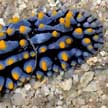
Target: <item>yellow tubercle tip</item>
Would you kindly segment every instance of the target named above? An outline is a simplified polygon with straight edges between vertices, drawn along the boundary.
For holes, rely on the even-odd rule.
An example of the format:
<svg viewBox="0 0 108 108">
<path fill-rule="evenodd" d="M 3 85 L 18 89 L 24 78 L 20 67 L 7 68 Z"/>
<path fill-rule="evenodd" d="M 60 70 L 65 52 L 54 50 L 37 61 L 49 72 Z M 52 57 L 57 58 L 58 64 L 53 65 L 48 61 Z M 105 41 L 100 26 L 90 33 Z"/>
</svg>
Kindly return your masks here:
<svg viewBox="0 0 108 108">
<path fill-rule="evenodd" d="M 90 33 L 94 31 L 93 30 L 92 28 L 88 28 L 87 31 L 88 32 Z"/>
<path fill-rule="evenodd" d="M 38 18 L 39 20 L 43 19 L 44 15 L 44 13 L 43 12 L 39 12 L 38 14 Z"/>
<path fill-rule="evenodd" d="M 15 23 L 19 22 L 19 17 L 15 16 L 12 18 L 12 22 Z"/>
<path fill-rule="evenodd" d="M 46 49 L 45 47 L 41 47 L 40 50 L 41 53 L 43 53 L 47 50 Z"/>
<path fill-rule="evenodd" d="M 68 28 L 71 26 L 71 21 L 70 20 L 73 16 L 73 15 L 71 11 L 67 11 L 69 12 L 66 14 L 65 23 L 65 27 Z"/>
<path fill-rule="evenodd" d="M 9 58 L 6 63 L 8 64 L 6 65 L 11 65 L 15 62 L 13 58 Z"/>
<path fill-rule="evenodd" d="M 12 28 L 8 28 L 6 31 L 7 34 L 10 35 L 13 33 L 13 29 Z"/>
<path fill-rule="evenodd" d="M 82 17 L 82 14 L 80 12 L 77 17 L 80 18 Z"/>
<path fill-rule="evenodd" d="M 64 51 L 61 56 L 64 61 L 68 61 L 68 56 Z"/>
<path fill-rule="evenodd" d="M 91 49 L 92 51 L 93 47 L 92 45 L 88 45 L 87 47 L 90 51 Z"/>
<path fill-rule="evenodd" d="M 57 15 L 57 11 L 55 10 L 52 11 L 52 16 L 53 16 Z"/>
<path fill-rule="evenodd" d="M 42 79 L 42 75 L 38 75 L 40 74 L 36 75 L 36 77 L 39 81 L 40 80 Z"/>
<path fill-rule="evenodd" d="M 23 19 L 27 19 L 28 18 L 25 14 L 23 17 Z"/>
<path fill-rule="evenodd" d="M 11 17 L 8 21 L 8 23 L 13 23 L 13 21 Z"/>
<path fill-rule="evenodd" d="M 33 70 L 31 65 L 28 65 L 25 70 L 27 73 L 31 73 Z"/>
<path fill-rule="evenodd" d="M 65 26 L 66 28 L 70 28 L 71 24 L 70 19 L 66 18 L 65 21 Z"/>
<path fill-rule="evenodd" d="M 57 31 L 53 31 L 52 34 L 53 37 L 57 37 L 58 36 L 58 32 Z"/>
<path fill-rule="evenodd" d="M 83 32 L 82 28 L 76 28 L 75 31 L 76 33 L 80 34 L 84 33 Z"/>
<path fill-rule="evenodd" d="M 5 41 L 4 40 L 0 40 L 0 50 L 5 50 L 7 46 Z"/>
<path fill-rule="evenodd" d="M 30 53 L 31 57 L 35 57 L 36 55 L 36 53 L 34 52 L 32 52 Z"/>
<path fill-rule="evenodd" d="M 8 87 L 11 91 L 14 87 L 14 86 L 13 82 L 9 82 L 11 83 L 8 83 Z"/>
<path fill-rule="evenodd" d="M 0 37 L 2 37 L 6 34 L 4 32 L 0 32 Z"/>
<path fill-rule="evenodd" d="M 93 37 L 96 41 L 97 39 L 98 41 L 99 37 L 98 35 L 94 35 Z"/>
<path fill-rule="evenodd" d="M 45 25 L 43 24 L 39 24 L 39 28 L 44 28 Z"/>
<path fill-rule="evenodd" d="M 19 43 L 21 47 L 25 47 L 27 43 L 28 42 L 24 39 L 21 39 Z"/>
<path fill-rule="evenodd" d="M 3 70 L 4 69 L 4 65 L 2 64 L 0 64 L 0 70 Z"/>
<path fill-rule="evenodd" d="M 28 53 L 24 53 L 23 57 L 24 59 L 28 59 L 29 58 L 29 54 Z"/>
<path fill-rule="evenodd" d="M 64 63 L 62 63 L 61 66 L 63 69 L 66 69 L 66 64 Z"/>
<path fill-rule="evenodd" d="M 70 11 L 68 11 L 67 15 L 66 13 L 66 18 L 70 18 L 69 19 L 73 17 L 73 13 Z"/>
<path fill-rule="evenodd" d="M 3 86 L 1 84 L 0 87 L 0 91 L 2 91 Z"/>
<path fill-rule="evenodd" d="M 41 64 L 41 66 L 42 70 L 47 71 L 47 65 L 46 61 L 42 61 Z"/>
<path fill-rule="evenodd" d="M 20 80 L 20 81 L 24 83 L 26 81 L 25 77 L 21 77 Z"/>
<path fill-rule="evenodd" d="M 14 80 L 18 80 L 19 78 L 19 76 L 17 72 L 14 72 L 13 71 L 12 76 Z"/>
<path fill-rule="evenodd" d="M 62 40 L 59 44 L 60 49 L 61 48 L 65 48 L 66 46 L 64 42 Z"/>
<path fill-rule="evenodd" d="M 23 25 L 19 27 L 19 32 L 21 33 L 25 33 L 26 29 L 26 26 Z"/>
<path fill-rule="evenodd" d="M 31 12 L 33 13 L 30 15 L 35 16 L 36 15 L 35 12 Z"/>
<path fill-rule="evenodd" d="M 64 18 L 60 18 L 59 20 L 60 24 L 64 24 L 65 22 Z"/>
<path fill-rule="evenodd" d="M 72 43 L 72 39 L 71 38 L 67 38 L 66 40 L 66 44 L 70 45 Z"/>
<path fill-rule="evenodd" d="M 4 27 L 2 26 L 4 25 L 0 24 L 0 30 Z"/>
<path fill-rule="evenodd" d="M 85 38 L 83 39 L 84 43 L 89 44 L 91 43 L 91 40 L 89 38 Z"/>
</svg>

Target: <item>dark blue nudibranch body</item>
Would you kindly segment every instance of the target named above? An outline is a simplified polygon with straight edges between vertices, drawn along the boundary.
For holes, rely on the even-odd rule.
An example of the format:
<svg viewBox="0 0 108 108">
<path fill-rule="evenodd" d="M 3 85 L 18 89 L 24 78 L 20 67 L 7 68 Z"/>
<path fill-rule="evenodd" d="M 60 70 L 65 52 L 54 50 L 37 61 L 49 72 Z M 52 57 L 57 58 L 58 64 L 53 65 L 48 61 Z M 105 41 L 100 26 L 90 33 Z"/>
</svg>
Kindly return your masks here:
<svg viewBox="0 0 108 108">
<path fill-rule="evenodd" d="M 11 90 L 15 88 L 18 84 L 19 82 L 23 84 L 29 80 L 30 80 L 31 75 L 35 75 L 37 79 L 41 79 L 45 76 L 50 76 L 54 74 L 52 73 L 58 72 L 61 70 L 65 71 L 74 66 L 78 64 L 82 64 L 86 58 L 90 57 L 91 56 L 97 52 L 103 45 L 104 40 L 103 37 L 103 27 L 99 20 L 88 13 L 88 12 L 76 10 L 70 11 L 62 10 L 62 11 L 55 12 L 57 11 L 47 13 L 39 12 L 37 16 L 29 17 L 31 18 L 21 20 L 21 21 L 17 18 L 13 18 L 11 23 L 5 26 L 1 27 L 0 32 L 0 91 L 3 91 L 7 89 Z"/>
</svg>

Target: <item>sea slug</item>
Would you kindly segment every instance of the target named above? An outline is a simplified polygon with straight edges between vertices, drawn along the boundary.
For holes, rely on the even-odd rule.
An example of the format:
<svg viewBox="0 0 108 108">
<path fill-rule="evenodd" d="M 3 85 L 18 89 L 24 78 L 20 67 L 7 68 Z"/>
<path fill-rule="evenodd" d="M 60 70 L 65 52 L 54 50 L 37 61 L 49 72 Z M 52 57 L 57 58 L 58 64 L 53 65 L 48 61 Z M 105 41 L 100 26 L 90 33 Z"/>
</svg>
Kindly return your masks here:
<svg viewBox="0 0 108 108">
<path fill-rule="evenodd" d="M 68 10 L 50 11 L 46 13 L 40 11 L 38 14 L 27 19 L 18 20 L 20 19 L 16 17 L 12 18 L 10 23 L 5 26 L 0 25 L 0 92 L 7 90 L 12 90 L 18 86 L 18 83 L 24 84 L 26 82 L 30 80 L 31 75 L 33 75 L 37 77 L 35 78 L 39 80 L 43 78 L 42 77 L 46 76 L 50 76 L 57 72 L 59 72 L 62 70 L 66 71 L 72 67 L 77 66 L 75 65 L 82 64 L 85 60 L 85 59 L 95 54 L 98 50 L 102 48 L 104 41 L 103 31 L 103 27 L 100 21 L 88 12 L 75 9 L 76 10 Z"/>
</svg>

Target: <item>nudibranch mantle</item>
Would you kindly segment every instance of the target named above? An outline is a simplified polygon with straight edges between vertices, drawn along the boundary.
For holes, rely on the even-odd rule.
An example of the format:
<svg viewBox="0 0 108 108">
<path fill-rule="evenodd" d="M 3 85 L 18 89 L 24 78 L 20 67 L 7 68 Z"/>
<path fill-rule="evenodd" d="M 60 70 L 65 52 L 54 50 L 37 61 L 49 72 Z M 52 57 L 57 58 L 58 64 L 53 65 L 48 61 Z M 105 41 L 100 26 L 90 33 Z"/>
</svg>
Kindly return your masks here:
<svg viewBox="0 0 108 108">
<path fill-rule="evenodd" d="M 81 64 L 85 61 L 86 58 L 90 57 L 95 54 L 98 50 L 102 48 L 104 41 L 103 31 L 103 27 L 100 21 L 89 13 L 89 12 L 84 11 L 80 11 L 76 9 L 77 10 L 61 10 L 57 12 L 55 12 L 57 11 L 44 13 L 45 12 L 39 12 L 38 14 L 27 19 L 20 20 L 16 17 L 12 19 L 10 23 L 5 26 L 1 26 L 0 31 L 0 92 L 1 92 L 8 89 L 8 90 L 12 90 L 18 86 L 18 83 L 23 84 L 28 81 L 30 80 L 31 75 L 37 76 L 36 77 L 36 79 L 40 80 L 45 76 L 50 76 L 54 74 L 55 73 L 60 72 L 60 70 L 64 70 L 65 71 L 76 65 Z"/>
</svg>

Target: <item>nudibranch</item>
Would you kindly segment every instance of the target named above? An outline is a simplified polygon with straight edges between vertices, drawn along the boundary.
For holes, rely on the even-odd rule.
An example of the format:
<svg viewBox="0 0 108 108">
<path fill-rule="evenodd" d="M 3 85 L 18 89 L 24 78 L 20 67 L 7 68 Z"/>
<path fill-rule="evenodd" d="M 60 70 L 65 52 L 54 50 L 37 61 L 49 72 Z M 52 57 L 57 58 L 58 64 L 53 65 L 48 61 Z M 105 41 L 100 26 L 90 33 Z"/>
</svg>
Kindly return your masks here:
<svg viewBox="0 0 108 108">
<path fill-rule="evenodd" d="M 76 10 L 68 10 L 50 11 L 46 13 L 40 11 L 38 14 L 26 19 L 19 20 L 19 18 L 15 17 L 12 18 L 9 24 L 0 27 L 0 92 L 7 90 L 12 90 L 17 87 L 19 83 L 23 85 L 26 82 L 30 80 L 31 75 L 35 75 L 36 79 L 40 80 L 45 76 L 50 76 L 54 74 L 63 70 L 66 71 L 72 67 L 73 67 L 84 62 L 86 58 L 90 57 L 95 54 L 98 50 L 102 48 L 104 41 L 103 31 L 103 27 L 100 21 L 88 12 L 75 9 Z"/>
</svg>

